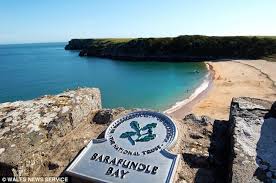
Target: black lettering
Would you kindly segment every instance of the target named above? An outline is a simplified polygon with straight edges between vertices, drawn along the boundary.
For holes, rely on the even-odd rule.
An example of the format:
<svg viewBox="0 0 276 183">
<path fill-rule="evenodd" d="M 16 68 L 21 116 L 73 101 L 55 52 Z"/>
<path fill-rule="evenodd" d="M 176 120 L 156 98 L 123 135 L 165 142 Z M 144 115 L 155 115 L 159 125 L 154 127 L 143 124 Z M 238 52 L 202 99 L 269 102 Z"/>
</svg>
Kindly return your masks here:
<svg viewBox="0 0 276 183">
<path fill-rule="evenodd" d="M 150 173 L 151 172 L 150 169 L 150 165 L 147 165 L 147 167 L 145 171 L 145 173 Z"/>
<path fill-rule="evenodd" d="M 119 148 L 115 143 L 113 147 L 118 151 L 118 147 Z"/>
<path fill-rule="evenodd" d="M 112 176 L 119 177 L 120 170 L 119 169 L 117 170 L 112 174 L 110 175 Z"/>
<path fill-rule="evenodd" d="M 109 162 L 109 164 L 116 165 L 117 158 L 115 158 Z"/>
<path fill-rule="evenodd" d="M 110 159 L 110 156 L 106 156 L 103 161 L 104 163 L 108 164 L 108 160 Z"/>
<path fill-rule="evenodd" d="M 102 162 L 103 160 L 103 155 L 99 156 L 95 161 L 97 161 Z"/>
<path fill-rule="evenodd" d="M 138 165 L 138 163 L 132 162 L 131 163 L 129 167 L 129 169 L 131 169 L 136 170 Z"/>
<path fill-rule="evenodd" d="M 124 154 L 132 155 L 134 153 L 128 150 L 124 150 L 123 153 Z"/>
<path fill-rule="evenodd" d="M 151 174 L 155 175 L 157 173 L 158 167 L 156 166 L 154 166 L 151 172 Z"/>
<path fill-rule="evenodd" d="M 121 170 L 121 174 L 120 178 L 123 179 L 125 175 L 129 173 L 129 171 L 126 171 L 126 172 L 123 170 Z"/>
<path fill-rule="evenodd" d="M 123 159 L 119 159 L 117 163 L 117 166 L 123 162 Z"/>
<path fill-rule="evenodd" d="M 111 145 L 115 144 L 114 138 L 112 137 L 110 137 L 110 141 Z"/>
<path fill-rule="evenodd" d="M 94 153 L 90 160 L 95 160 L 98 155 L 97 153 Z"/>
<path fill-rule="evenodd" d="M 123 168 L 128 168 L 128 167 L 130 163 L 130 161 L 126 160 L 125 159 L 122 165 Z M 127 165 L 126 163 L 127 161 Z"/>
<path fill-rule="evenodd" d="M 137 171 L 144 171 L 146 169 L 146 165 L 145 165 L 141 163 L 142 164 L 139 164 Z"/>
<path fill-rule="evenodd" d="M 105 175 L 109 175 L 113 172 L 113 168 L 111 167 L 109 167 L 106 173 L 105 174 Z"/>
</svg>

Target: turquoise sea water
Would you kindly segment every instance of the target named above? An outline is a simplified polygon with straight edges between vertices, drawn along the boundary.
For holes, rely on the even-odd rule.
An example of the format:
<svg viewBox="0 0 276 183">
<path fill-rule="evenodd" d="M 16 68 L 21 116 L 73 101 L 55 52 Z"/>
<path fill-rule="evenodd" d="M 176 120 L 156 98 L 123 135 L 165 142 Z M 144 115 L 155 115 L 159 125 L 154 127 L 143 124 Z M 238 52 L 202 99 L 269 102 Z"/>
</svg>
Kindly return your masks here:
<svg viewBox="0 0 276 183">
<path fill-rule="evenodd" d="M 0 102 L 32 99 L 39 96 L 49 94 L 56 94 L 62 92 L 67 89 L 73 89 L 79 87 L 99 87 L 102 95 L 103 107 L 122 107 L 131 108 L 136 107 L 163 110 L 190 95 L 195 88 L 199 86 L 207 72 L 206 66 L 202 63 L 184 63 L 140 62 L 118 61 L 92 57 L 79 57 L 77 51 L 68 51 L 64 50 L 65 43 L 47 43 L 43 44 L 0 45 Z"/>
</svg>

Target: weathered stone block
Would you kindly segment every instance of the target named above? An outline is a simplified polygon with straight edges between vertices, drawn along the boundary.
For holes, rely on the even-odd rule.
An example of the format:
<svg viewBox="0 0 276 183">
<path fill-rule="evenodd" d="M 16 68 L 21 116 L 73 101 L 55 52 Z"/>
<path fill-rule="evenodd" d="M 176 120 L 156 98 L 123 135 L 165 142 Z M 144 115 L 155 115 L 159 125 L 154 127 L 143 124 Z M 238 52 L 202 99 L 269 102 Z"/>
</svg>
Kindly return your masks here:
<svg viewBox="0 0 276 183">
<path fill-rule="evenodd" d="M 271 113 L 272 102 L 258 99 L 248 98 L 234 98 L 231 105 L 230 121 L 232 132 L 232 142 L 231 146 L 232 152 L 232 182 L 237 183 L 266 182 L 275 182 L 276 180 L 276 120 Z"/>
</svg>

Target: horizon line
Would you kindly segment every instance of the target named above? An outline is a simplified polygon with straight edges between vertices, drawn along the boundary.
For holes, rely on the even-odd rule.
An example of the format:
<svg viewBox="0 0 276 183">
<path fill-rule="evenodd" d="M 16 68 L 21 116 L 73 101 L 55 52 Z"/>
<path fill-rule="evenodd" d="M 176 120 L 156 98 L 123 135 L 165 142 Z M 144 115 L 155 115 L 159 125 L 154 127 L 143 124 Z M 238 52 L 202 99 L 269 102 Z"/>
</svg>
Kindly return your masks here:
<svg viewBox="0 0 276 183">
<path fill-rule="evenodd" d="M 27 42 L 29 41 L 24 42 L 20 42 L 2 43 L 0 41 L 0 45 L 14 45 L 31 44 L 40 44 L 57 43 L 64 43 L 68 42 L 73 39 L 130 39 L 147 38 L 173 38 L 181 36 L 199 36 L 216 37 L 275 37 L 276 39 L 276 35 L 213 35 L 195 34 L 182 34 L 184 35 L 172 36 L 162 36 L 158 37 L 156 36 L 132 37 L 99 37 L 81 38 L 83 37 L 75 38 L 70 38 L 69 40 L 65 41 L 52 41 L 46 42 L 42 41 L 34 42 Z"/>
</svg>

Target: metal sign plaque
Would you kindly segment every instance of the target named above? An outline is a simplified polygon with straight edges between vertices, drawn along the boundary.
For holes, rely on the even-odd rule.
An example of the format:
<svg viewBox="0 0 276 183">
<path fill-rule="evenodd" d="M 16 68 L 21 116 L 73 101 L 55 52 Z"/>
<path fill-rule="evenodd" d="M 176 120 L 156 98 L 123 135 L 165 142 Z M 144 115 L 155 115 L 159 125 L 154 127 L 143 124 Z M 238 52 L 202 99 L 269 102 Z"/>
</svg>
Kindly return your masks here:
<svg viewBox="0 0 276 183">
<path fill-rule="evenodd" d="M 161 182 L 168 183 L 172 182 L 173 176 L 176 170 L 177 164 L 180 157 L 167 151 L 174 143 L 177 137 L 177 128 L 171 119 L 165 115 L 160 113 L 149 111 L 137 111 L 129 114 L 111 123 L 105 133 L 105 138 L 92 140 L 84 149 L 66 170 L 66 174 L 88 181 L 95 182 L 118 182 L 122 183 L 126 182 L 131 183 L 139 182 L 148 183 L 156 182 L 161 183 Z"/>
</svg>

